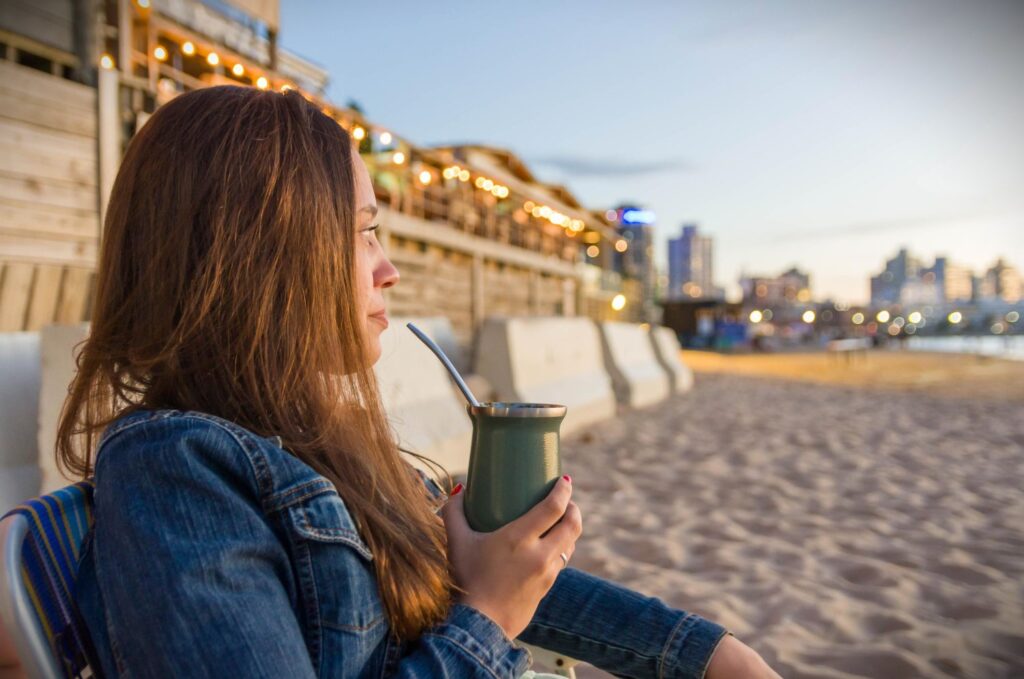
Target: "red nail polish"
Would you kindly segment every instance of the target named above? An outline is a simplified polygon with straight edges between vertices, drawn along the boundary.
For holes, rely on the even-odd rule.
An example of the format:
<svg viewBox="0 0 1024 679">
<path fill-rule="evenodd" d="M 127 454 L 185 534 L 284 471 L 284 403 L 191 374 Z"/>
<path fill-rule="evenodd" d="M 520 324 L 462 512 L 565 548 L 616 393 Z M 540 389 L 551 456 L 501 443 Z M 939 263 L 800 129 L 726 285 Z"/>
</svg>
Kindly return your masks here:
<svg viewBox="0 0 1024 679">
<path fill-rule="evenodd" d="M 571 483 L 571 477 L 568 475 L 564 475 L 562 478 L 568 482 Z"/>
<path fill-rule="evenodd" d="M 457 494 L 461 492 L 463 488 L 463 484 L 459 482 L 451 492 L 451 496 L 457 495 Z"/>
</svg>

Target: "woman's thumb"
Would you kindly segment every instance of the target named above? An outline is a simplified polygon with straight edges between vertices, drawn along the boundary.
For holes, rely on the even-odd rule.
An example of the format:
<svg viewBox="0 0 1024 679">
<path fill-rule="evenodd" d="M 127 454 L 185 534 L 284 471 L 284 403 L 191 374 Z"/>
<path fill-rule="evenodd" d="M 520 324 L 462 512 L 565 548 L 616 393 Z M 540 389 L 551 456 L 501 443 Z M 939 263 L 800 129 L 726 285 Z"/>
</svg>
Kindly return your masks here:
<svg viewBox="0 0 1024 679">
<path fill-rule="evenodd" d="M 450 495 L 447 501 L 441 510 L 441 516 L 447 528 L 468 528 L 468 524 L 465 518 L 464 511 L 464 502 L 465 492 L 462 484 L 458 484 Z"/>
</svg>

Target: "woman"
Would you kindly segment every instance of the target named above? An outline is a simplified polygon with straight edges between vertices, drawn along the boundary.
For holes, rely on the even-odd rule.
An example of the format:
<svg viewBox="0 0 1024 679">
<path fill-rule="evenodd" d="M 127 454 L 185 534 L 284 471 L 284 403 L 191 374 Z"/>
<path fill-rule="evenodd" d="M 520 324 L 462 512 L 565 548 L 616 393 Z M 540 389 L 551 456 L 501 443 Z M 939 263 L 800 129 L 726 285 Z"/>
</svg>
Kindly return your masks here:
<svg viewBox="0 0 1024 679">
<path fill-rule="evenodd" d="M 628 676 L 772 676 L 759 657 L 717 625 L 565 566 L 582 526 L 568 477 L 561 479 L 544 502 L 504 529 L 483 535 L 468 529 L 458 486 L 440 512 L 423 482 L 400 457 L 388 426 L 372 371 L 386 319 L 383 292 L 400 279 L 375 238 L 375 199 L 367 170 L 343 129 L 295 92 L 281 94 L 234 87 L 214 87 L 182 95 L 159 109 L 130 143 L 114 186 L 106 218 L 93 322 L 59 429 L 58 457 L 74 473 L 95 476 L 95 525 L 84 546 L 77 597 L 104 676 L 429 677 L 518 677 L 528 668 L 528 653 L 511 643 L 517 637 Z"/>
</svg>

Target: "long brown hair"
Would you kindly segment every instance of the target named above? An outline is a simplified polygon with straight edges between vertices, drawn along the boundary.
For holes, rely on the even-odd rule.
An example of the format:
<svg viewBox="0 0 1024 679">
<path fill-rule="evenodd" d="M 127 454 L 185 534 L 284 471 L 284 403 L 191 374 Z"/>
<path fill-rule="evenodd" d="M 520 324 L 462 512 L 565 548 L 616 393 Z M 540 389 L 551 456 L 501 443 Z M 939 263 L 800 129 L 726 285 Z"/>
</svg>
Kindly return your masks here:
<svg viewBox="0 0 1024 679">
<path fill-rule="evenodd" d="M 57 460 L 74 474 L 91 475 L 94 465 L 94 446 L 105 425 L 132 410 L 164 408 L 200 411 L 217 415 L 265 436 L 280 435 L 287 450 L 335 483 L 373 553 L 379 588 L 394 634 L 408 640 L 446 617 L 453 585 L 445 554 L 445 533 L 422 488 L 400 456 L 382 407 L 363 332 L 365 321 L 355 303 L 355 182 L 350 139 L 344 129 L 296 92 L 281 94 L 227 86 L 201 89 L 179 96 L 159 109 L 130 142 L 114 184 L 105 221 L 91 331 L 78 356 L 78 370 L 59 422 Z"/>
</svg>

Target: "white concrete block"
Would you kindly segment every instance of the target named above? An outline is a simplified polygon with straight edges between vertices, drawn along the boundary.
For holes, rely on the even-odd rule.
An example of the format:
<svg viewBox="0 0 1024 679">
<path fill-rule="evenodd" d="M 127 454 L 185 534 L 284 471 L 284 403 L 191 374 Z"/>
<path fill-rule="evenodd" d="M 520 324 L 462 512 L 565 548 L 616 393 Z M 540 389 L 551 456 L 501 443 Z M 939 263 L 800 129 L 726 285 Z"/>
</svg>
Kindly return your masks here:
<svg viewBox="0 0 1024 679">
<path fill-rule="evenodd" d="M 59 471 L 56 461 L 56 437 L 59 418 L 72 380 L 76 372 L 75 347 L 87 338 L 90 324 L 71 325 L 52 325 L 44 327 L 41 333 L 41 351 L 42 379 L 39 397 L 38 462 L 42 476 L 41 491 L 47 494 L 79 480 L 67 477 Z"/>
<path fill-rule="evenodd" d="M 443 365 L 434 355 L 405 325 L 410 321 L 438 343 L 446 353 L 458 351 L 449 321 L 442 317 L 429 318 L 391 318 L 389 327 L 381 334 L 382 352 L 375 369 L 386 411 L 399 437 L 401 447 L 410 449 L 440 463 L 453 475 L 467 473 L 472 437 L 472 423 L 466 410 L 466 402 L 452 381 Z M 415 458 L 407 456 L 410 462 L 425 469 Z"/>
<path fill-rule="evenodd" d="M 670 384 L 668 375 L 657 359 L 649 335 L 649 329 L 638 324 L 615 322 L 603 322 L 598 324 L 601 330 L 606 368 L 611 376 L 616 396 L 620 403 L 633 407 L 643 407 L 661 401 L 669 395 Z"/>
<path fill-rule="evenodd" d="M 40 381 L 40 334 L 33 332 L 0 333 L 0 480 L 0 513 L 5 512 L 23 501 L 39 494 L 38 447 L 36 438 Z"/>
<path fill-rule="evenodd" d="M 615 398 L 610 378 L 604 367 L 599 332 L 593 321 L 580 317 L 546 317 L 506 318 L 487 318 L 482 325 L 476 341 L 475 372 L 490 381 L 498 401 L 549 403 L 567 406 L 567 413 L 561 428 L 562 435 L 568 435 L 592 423 L 614 417 L 616 410 Z"/>
<path fill-rule="evenodd" d="M 650 335 L 658 360 L 668 372 L 674 393 L 680 393 L 688 391 L 692 388 L 694 380 L 692 371 L 683 361 L 681 353 L 681 346 L 674 330 L 664 326 L 653 326 Z"/>
</svg>

